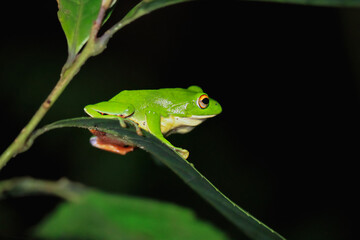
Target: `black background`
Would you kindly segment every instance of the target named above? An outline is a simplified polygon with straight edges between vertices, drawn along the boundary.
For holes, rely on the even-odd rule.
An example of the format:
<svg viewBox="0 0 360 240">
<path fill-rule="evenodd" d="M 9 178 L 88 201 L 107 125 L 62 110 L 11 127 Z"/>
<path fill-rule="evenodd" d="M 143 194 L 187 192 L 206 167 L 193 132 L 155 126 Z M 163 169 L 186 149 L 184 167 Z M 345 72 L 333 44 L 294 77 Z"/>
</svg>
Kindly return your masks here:
<svg viewBox="0 0 360 240">
<path fill-rule="evenodd" d="M 89 60 L 48 113 L 40 125 L 67 118 L 84 116 L 83 107 L 88 104 L 106 100 L 125 89 L 146 89 L 168 87 L 185 87 L 196 84 L 222 105 L 223 111 L 219 116 L 204 123 L 189 134 L 171 136 L 170 140 L 174 145 L 188 149 L 194 166 L 232 200 L 288 239 L 354 239 L 356 207 L 358 146 L 358 124 L 360 69 L 360 17 L 358 9 L 315 7 L 295 5 L 234 1 L 209 1 L 192 2 L 164 8 L 142 18 L 122 29 L 111 39 L 105 52 Z M 91 133 L 77 129 L 63 129 L 50 132 L 40 137 L 29 151 L 12 159 L 0 173 L 0 179 L 22 176 L 56 180 L 63 177 L 106 191 L 168 201 L 193 209 L 200 218 L 210 222 L 225 231 L 234 239 L 247 239 L 239 231 L 165 167 L 157 166 L 146 152 L 138 150 L 123 157 L 92 148 L 87 141 Z M 1 152 L 7 147 L 30 118 L 56 83 L 67 53 L 66 41 L 56 15 L 57 7 L 56 1 L 7 1 L 0 8 L 11 15 L 1 14 L 1 83 L 0 87 L 1 117 Z M 54 197 L 27 197 L 0 201 L 0 235 L 27 239 L 26 232 L 49 212 L 59 201 Z M 120 1 L 112 17 L 104 27 L 109 27 L 123 16 L 135 3 L 130 1 Z"/>
</svg>

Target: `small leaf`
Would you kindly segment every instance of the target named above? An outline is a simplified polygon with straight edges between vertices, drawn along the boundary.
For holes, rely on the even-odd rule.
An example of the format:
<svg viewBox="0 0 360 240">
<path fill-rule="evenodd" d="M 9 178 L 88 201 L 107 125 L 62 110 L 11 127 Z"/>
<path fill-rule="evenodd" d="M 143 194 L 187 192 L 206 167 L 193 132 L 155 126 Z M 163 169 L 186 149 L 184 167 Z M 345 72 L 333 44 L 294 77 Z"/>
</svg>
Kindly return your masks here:
<svg viewBox="0 0 360 240">
<path fill-rule="evenodd" d="M 74 202 L 65 202 L 59 205 L 54 212 L 43 221 L 40 225 L 36 227 L 35 235 L 43 239 L 79 239 L 96 240 L 101 239 L 114 240 L 123 239 L 140 240 L 144 239 L 161 240 L 166 239 L 181 240 L 185 239 L 190 240 L 204 239 L 211 240 L 222 240 L 226 239 L 226 235 L 209 224 L 198 220 L 192 211 L 172 204 L 145 199 L 118 195 L 88 189 Z"/>
<path fill-rule="evenodd" d="M 178 175 L 182 180 L 227 218 L 247 235 L 252 239 L 263 240 L 281 240 L 285 239 L 279 234 L 258 220 L 233 202 L 223 194 L 190 163 L 184 159 L 153 135 L 143 130 L 143 136 L 137 135 L 135 129 L 132 124 L 128 124 L 128 128 L 122 128 L 117 119 L 75 118 L 60 121 L 50 124 L 38 130 L 30 137 L 28 147 L 31 145 L 35 138 L 47 131 L 58 128 L 67 127 L 77 127 L 91 129 L 104 132 L 120 139 L 125 140 L 131 144 L 139 147 L 149 152 Z"/>
<path fill-rule="evenodd" d="M 120 22 L 113 27 L 114 32 L 118 31 L 119 29 L 141 17 L 154 11 L 161 8 L 179 3 L 187 2 L 193 0 L 143 0 L 130 10 L 124 17 Z"/>
<path fill-rule="evenodd" d="M 138 18 L 155 10 L 168 6 L 179 3 L 190 1 L 191 0 L 148 0 L 146 1 L 142 1 L 131 10 L 130 9 L 129 13 L 121 20 L 125 22 L 129 21 L 132 21 Z"/>
<path fill-rule="evenodd" d="M 87 41 L 90 35 L 91 28 L 98 15 L 101 5 L 102 0 L 59 0 L 59 4 L 58 17 L 67 39 L 68 47 L 69 58 L 73 59 L 75 56 L 81 49 Z"/>
</svg>

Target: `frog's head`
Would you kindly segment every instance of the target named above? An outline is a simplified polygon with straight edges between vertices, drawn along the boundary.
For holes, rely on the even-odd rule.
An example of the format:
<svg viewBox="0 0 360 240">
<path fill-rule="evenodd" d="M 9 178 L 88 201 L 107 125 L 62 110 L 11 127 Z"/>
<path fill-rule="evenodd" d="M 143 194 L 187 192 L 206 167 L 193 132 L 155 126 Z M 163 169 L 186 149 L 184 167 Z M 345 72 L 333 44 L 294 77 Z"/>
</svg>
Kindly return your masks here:
<svg viewBox="0 0 360 240">
<path fill-rule="evenodd" d="M 220 104 L 215 100 L 211 98 L 205 93 L 203 91 L 200 87 L 196 86 L 191 86 L 186 90 L 193 92 L 192 101 L 188 105 L 186 110 L 188 117 L 192 117 L 207 118 L 212 117 L 221 113 L 222 109 Z"/>
<path fill-rule="evenodd" d="M 168 135 L 174 133 L 186 133 L 190 131 L 195 127 L 207 119 L 215 116 L 221 113 L 222 109 L 220 105 L 215 99 L 209 98 L 207 94 L 203 92 L 201 88 L 197 86 L 191 86 L 186 89 L 174 89 L 172 99 L 176 99 L 176 104 L 172 103 L 172 107 L 168 108 L 168 112 L 171 117 L 162 119 L 162 132 Z"/>
</svg>

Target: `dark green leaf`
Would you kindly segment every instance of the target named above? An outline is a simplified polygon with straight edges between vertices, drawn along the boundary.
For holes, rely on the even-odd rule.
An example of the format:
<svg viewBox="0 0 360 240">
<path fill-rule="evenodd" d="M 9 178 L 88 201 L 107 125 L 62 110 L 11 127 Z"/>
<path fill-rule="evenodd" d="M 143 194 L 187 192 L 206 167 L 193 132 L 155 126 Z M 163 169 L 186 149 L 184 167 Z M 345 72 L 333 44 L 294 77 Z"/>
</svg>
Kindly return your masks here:
<svg viewBox="0 0 360 240">
<path fill-rule="evenodd" d="M 59 0 L 59 4 L 58 17 L 67 39 L 68 46 L 69 58 L 73 58 L 81 49 L 88 39 L 91 31 L 91 28 L 98 15 L 101 5 L 102 0 Z"/>
<path fill-rule="evenodd" d="M 142 1 L 131 10 L 129 12 L 123 19 L 122 21 L 132 21 L 138 18 L 155 10 L 168 6 L 179 3 L 185 2 L 191 0 L 149 0 L 147 1 Z"/>
<path fill-rule="evenodd" d="M 116 31 L 128 24 L 141 17 L 151 12 L 164 7 L 179 3 L 191 1 L 193 0 L 148 0 L 146 1 L 142 1 L 129 11 L 119 23 L 114 26 L 115 31 Z"/>
<path fill-rule="evenodd" d="M 144 0 L 138 4 L 132 9 L 129 12 L 120 22 L 117 28 L 119 29 L 137 19 L 151 12 L 164 7 L 179 3 L 191 1 L 191 0 Z M 308 5 L 323 6 L 346 7 L 360 7 L 360 0 L 252 0 L 250 1 L 269 2 L 281 3 L 298 4 Z"/>
<path fill-rule="evenodd" d="M 120 125 L 118 120 L 83 118 L 76 118 L 74 119 L 62 120 L 46 126 L 34 133 L 29 141 L 29 146 L 35 138 L 46 131 L 57 128 L 66 127 L 76 127 L 94 129 L 101 131 L 127 141 L 149 152 L 171 169 L 192 188 L 247 235 L 254 239 L 265 240 L 269 240 L 285 239 L 280 235 L 265 225 L 241 208 L 234 203 L 223 194 L 214 186 L 199 172 L 195 169 L 193 165 L 181 157 L 175 152 L 164 144 L 159 140 L 148 132 L 144 132 L 144 136 L 140 136 L 136 134 L 134 127 L 123 128 Z"/>
<path fill-rule="evenodd" d="M 287 3 L 298 4 L 307 5 L 324 6 L 343 7 L 360 7 L 360 0 L 250 0 L 253 1 L 274 2 L 281 3 Z"/>
</svg>

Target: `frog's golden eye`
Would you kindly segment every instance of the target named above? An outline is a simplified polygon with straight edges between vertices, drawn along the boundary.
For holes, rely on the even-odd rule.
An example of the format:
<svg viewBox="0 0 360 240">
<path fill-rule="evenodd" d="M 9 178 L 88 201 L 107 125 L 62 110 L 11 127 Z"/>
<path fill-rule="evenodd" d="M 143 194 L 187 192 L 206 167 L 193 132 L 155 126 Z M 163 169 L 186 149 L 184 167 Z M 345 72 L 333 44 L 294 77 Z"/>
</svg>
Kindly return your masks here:
<svg viewBox="0 0 360 240">
<path fill-rule="evenodd" d="M 208 107 L 209 103 L 209 99 L 207 95 L 205 94 L 201 95 L 198 99 L 197 104 L 201 109 L 206 109 L 204 108 Z"/>
</svg>

